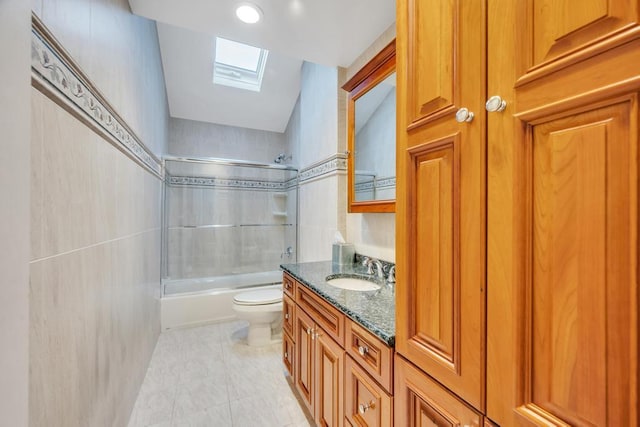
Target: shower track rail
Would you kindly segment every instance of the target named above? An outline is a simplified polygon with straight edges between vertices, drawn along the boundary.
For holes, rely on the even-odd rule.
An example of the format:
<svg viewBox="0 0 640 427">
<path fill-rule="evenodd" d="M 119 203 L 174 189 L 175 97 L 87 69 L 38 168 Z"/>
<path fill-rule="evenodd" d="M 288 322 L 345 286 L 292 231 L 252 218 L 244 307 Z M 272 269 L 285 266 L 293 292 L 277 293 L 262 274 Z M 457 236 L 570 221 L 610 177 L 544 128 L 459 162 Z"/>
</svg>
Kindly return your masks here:
<svg viewBox="0 0 640 427">
<path fill-rule="evenodd" d="M 296 224 L 288 223 L 283 224 L 219 224 L 197 225 L 193 225 L 171 226 L 167 228 L 171 230 L 176 229 L 197 229 L 220 228 L 225 228 L 248 227 L 270 227 L 289 226 L 293 226 Z"/>
<path fill-rule="evenodd" d="M 218 164 L 220 165 L 233 166 L 250 167 L 279 170 L 292 171 L 298 171 L 298 168 L 288 165 L 261 163 L 241 160 L 210 157 L 192 157 L 170 156 L 163 156 L 163 163 L 167 161 L 176 161 L 192 163 Z"/>
</svg>

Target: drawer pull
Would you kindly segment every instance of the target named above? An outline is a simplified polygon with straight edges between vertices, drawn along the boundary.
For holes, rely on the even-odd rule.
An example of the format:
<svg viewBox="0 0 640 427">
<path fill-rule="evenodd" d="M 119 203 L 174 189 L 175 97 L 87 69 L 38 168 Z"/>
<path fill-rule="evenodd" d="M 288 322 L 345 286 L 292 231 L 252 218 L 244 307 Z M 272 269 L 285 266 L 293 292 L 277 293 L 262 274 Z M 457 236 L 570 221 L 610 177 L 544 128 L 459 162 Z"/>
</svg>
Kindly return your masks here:
<svg viewBox="0 0 640 427">
<path fill-rule="evenodd" d="M 289 319 L 289 313 L 285 313 L 284 316 L 285 319 Z"/>
<path fill-rule="evenodd" d="M 367 405 L 363 404 L 362 403 L 358 405 L 358 410 L 360 414 L 365 414 L 366 411 L 370 409 L 375 409 L 375 403 L 374 401 L 370 401 Z"/>
<path fill-rule="evenodd" d="M 368 347 L 364 346 L 359 346 L 358 349 L 359 354 L 364 357 L 369 351 Z"/>
<path fill-rule="evenodd" d="M 287 359 L 288 359 L 289 355 L 288 357 L 288 352 L 284 352 L 284 358 Z"/>
</svg>

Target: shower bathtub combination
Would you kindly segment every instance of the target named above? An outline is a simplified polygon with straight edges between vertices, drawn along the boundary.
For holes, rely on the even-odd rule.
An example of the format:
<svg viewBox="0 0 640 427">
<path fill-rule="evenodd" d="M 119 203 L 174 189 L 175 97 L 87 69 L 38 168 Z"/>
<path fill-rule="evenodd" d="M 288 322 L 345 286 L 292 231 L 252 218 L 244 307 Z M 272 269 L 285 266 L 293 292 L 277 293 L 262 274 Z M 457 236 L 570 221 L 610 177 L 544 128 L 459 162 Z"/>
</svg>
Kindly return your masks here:
<svg viewBox="0 0 640 427">
<path fill-rule="evenodd" d="M 166 176 L 165 183 L 164 208 L 161 317 L 163 330 L 229 320 L 237 316 L 232 308 L 234 296 L 248 289 L 281 288 L 282 274 L 278 266 L 282 263 L 296 262 L 297 234 L 297 170 L 290 166 L 279 164 L 264 164 L 228 159 L 166 157 L 164 161 Z"/>
</svg>

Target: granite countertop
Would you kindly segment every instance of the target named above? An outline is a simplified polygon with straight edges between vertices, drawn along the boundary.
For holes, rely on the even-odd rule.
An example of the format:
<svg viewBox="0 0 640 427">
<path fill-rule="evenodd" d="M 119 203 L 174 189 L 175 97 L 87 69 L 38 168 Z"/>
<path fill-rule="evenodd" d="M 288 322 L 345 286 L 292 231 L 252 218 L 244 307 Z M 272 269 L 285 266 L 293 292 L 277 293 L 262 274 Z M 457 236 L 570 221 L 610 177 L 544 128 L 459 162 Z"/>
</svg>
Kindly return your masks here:
<svg viewBox="0 0 640 427">
<path fill-rule="evenodd" d="M 284 264 L 280 267 L 304 285 L 322 297 L 351 319 L 378 337 L 389 346 L 393 347 L 395 343 L 395 292 L 382 280 L 376 281 L 382 287 L 376 291 L 354 291 L 342 289 L 329 285 L 325 280 L 328 275 L 336 274 L 370 276 L 366 274 L 366 268 L 358 264 L 343 266 L 333 265 L 331 261 L 290 264 Z"/>
</svg>

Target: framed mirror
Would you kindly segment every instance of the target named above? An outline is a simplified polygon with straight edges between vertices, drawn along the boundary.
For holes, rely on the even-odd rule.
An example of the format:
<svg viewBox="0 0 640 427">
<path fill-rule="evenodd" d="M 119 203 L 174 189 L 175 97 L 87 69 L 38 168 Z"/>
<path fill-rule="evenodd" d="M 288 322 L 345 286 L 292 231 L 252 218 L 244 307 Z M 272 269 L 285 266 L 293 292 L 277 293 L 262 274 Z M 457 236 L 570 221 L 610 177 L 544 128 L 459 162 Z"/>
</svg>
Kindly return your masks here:
<svg viewBox="0 0 640 427">
<path fill-rule="evenodd" d="M 349 212 L 395 212 L 396 124 L 396 84 L 395 61 L 395 39 L 371 60 L 341 88 L 349 92 L 348 105 L 348 188 Z"/>
</svg>

